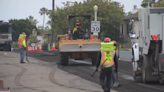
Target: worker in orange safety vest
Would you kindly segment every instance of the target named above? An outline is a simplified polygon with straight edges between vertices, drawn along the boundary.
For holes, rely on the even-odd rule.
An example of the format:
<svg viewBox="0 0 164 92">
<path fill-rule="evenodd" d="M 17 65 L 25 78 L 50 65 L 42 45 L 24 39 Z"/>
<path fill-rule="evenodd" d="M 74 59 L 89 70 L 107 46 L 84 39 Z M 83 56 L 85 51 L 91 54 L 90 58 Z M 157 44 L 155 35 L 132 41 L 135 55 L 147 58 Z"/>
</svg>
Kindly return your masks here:
<svg viewBox="0 0 164 92">
<path fill-rule="evenodd" d="M 18 46 L 20 49 L 20 63 L 26 63 L 23 61 L 25 56 L 26 50 L 27 44 L 26 46 L 27 42 L 26 33 L 25 32 L 21 32 L 23 33 L 19 35 L 18 42 Z"/>
</svg>

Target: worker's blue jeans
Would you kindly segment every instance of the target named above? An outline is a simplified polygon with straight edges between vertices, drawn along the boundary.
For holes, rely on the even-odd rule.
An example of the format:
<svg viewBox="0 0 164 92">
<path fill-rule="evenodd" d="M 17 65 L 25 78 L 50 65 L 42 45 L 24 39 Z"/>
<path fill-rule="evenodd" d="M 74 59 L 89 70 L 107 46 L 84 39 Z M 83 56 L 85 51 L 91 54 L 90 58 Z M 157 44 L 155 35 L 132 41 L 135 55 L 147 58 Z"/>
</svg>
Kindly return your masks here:
<svg viewBox="0 0 164 92">
<path fill-rule="evenodd" d="M 23 62 L 25 55 L 26 50 L 21 48 L 20 49 L 20 62 Z"/>
<path fill-rule="evenodd" d="M 101 69 L 100 78 L 100 82 L 103 89 L 104 90 L 108 90 L 108 92 L 110 92 L 110 88 L 112 75 L 112 67 L 107 67 L 109 68 L 103 68 Z"/>
</svg>

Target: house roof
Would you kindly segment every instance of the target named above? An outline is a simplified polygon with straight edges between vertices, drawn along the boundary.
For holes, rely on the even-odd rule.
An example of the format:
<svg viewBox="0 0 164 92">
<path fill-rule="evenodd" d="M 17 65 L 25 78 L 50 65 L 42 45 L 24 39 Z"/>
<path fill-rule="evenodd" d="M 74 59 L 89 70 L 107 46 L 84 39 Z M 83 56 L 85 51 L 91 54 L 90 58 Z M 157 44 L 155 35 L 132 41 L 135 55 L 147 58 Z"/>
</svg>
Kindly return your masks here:
<svg viewBox="0 0 164 92">
<path fill-rule="evenodd" d="M 124 20 L 135 19 L 139 18 L 135 15 L 137 14 L 131 14 L 127 16 L 124 16 L 126 17 L 122 19 Z"/>
</svg>

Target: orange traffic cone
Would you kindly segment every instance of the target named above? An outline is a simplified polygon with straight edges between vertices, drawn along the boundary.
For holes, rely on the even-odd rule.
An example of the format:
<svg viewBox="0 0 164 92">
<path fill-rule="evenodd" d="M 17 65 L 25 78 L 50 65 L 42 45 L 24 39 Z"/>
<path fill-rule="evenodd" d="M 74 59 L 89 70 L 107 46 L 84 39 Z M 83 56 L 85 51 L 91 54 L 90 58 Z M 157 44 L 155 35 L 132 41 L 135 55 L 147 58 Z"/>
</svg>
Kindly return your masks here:
<svg viewBox="0 0 164 92">
<path fill-rule="evenodd" d="M 30 46 L 28 46 L 28 51 L 30 51 Z"/>
<path fill-rule="evenodd" d="M 40 43 L 39 47 L 39 51 L 42 51 L 42 47 Z"/>
<path fill-rule="evenodd" d="M 30 46 L 30 51 L 32 51 L 32 46 Z"/>
<path fill-rule="evenodd" d="M 53 44 L 52 50 L 56 50 L 54 41 Z"/>
<path fill-rule="evenodd" d="M 31 51 L 33 51 L 33 46 L 31 46 Z"/>
<path fill-rule="evenodd" d="M 37 51 L 37 44 L 35 47 L 35 51 Z"/>
</svg>

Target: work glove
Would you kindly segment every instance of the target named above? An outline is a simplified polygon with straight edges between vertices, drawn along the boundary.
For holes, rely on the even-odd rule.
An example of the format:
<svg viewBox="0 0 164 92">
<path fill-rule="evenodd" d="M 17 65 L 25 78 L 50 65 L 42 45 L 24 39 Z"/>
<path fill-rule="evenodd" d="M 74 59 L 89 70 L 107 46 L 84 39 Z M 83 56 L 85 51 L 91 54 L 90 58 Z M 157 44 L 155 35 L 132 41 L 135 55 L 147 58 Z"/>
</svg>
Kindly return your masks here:
<svg viewBox="0 0 164 92">
<path fill-rule="evenodd" d="M 97 72 L 98 71 L 97 67 L 95 71 Z"/>
</svg>

